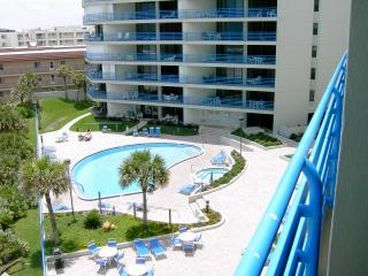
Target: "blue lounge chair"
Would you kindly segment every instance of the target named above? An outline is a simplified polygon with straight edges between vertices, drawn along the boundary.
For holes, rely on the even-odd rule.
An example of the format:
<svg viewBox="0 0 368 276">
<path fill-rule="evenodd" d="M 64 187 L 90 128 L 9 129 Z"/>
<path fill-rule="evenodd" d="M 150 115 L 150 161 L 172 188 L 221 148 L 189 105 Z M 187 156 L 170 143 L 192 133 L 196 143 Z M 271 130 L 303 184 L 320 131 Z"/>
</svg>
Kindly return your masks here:
<svg viewBox="0 0 368 276">
<path fill-rule="evenodd" d="M 114 239 L 109 239 L 108 242 L 108 247 L 117 247 L 117 241 Z"/>
<path fill-rule="evenodd" d="M 183 251 L 184 251 L 186 255 L 193 254 L 194 254 L 195 247 L 193 242 L 188 242 L 190 243 L 183 243 L 183 247 L 182 245 Z"/>
<path fill-rule="evenodd" d="M 202 234 L 200 234 L 202 233 L 198 234 L 194 240 L 194 245 L 196 248 L 200 248 L 202 247 L 201 238 L 202 238 Z"/>
<path fill-rule="evenodd" d="M 143 128 L 143 130 L 142 131 L 144 136 L 148 136 L 148 132 L 147 128 Z"/>
<path fill-rule="evenodd" d="M 173 247 L 173 249 L 181 248 L 182 247 L 182 243 L 180 239 L 174 235 L 172 237 L 171 235 L 170 242 L 170 243 Z"/>
<path fill-rule="evenodd" d="M 56 204 L 52 205 L 52 208 L 54 212 L 62 211 L 67 210 L 69 210 L 69 207 L 65 205 L 61 204 Z"/>
<path fill-rule="evenodd" d="M 190 195 L 193 191 L 200 187 L 200 185 L 198 184 L 188 184 L 184 185 L 180 188 L 179 193 L 186 195 Z"/>
<path fill-rule="evenodd" d="M 116 264 L 121 265 L 123 265 L 124 264 L 122 260 L 124 257 L 124 253 L 123 251 L 119 251 L 116 256 L 113 257 L 115 258 L 113 258 L 116 263 Z"/>
<path fill-rule="evenodd" d="M 221 165 L 225 164 L 226 159 L 226 155 L 224 151 L 221 151 L 211 159 L 211 163 L 214 165 Z"/>
<path fill-rule="evenodd" d="M 93 241 L 90 241 L 87 246 L 89 252 L 92 257 L 94 257 L 98 256 L 98 253 L 100 249 Z"/>
<path fill-rule="evenodd" d="M 106 209 L 104 210 L 108 209 L 111 209 L 112 207 L 110 203 L 105 202 L 101 202 L 101 205 L 99 202 L 98 205 L 99 209 L 101 206 L 101 209 Z"/>
<path fill-rule="evenodd" d="M 154 266 L 152 266 L 152 268 L 148 271 L 146 272 L 145 276 L 154 276 Z"/>
<path fill-rule="evenodd" d="M 133 241 L 133 245 L 136 252 L 139 257 L 148 257 L 149 255 L 149 251 L 145 244 L 143 240 L 139 239 Z"/>
<path fill-rule="evenodd" d="M 107 267 L 107 259 L 98 259 L 95 261 L 98 266 L 98 271 L 99 273 L 103 272 L 106 273 Z"/>
<path fill-rule="evenodd" d="M 119 275 L 120 276 L 128 276 L 128 274 L 123 266 L 121 266 L 118 271 Z"/>
<path fill-rule="evenodd" d="M 160 137 L 161 135 L 161 131 L 160 127 L 156 127 L 155 130 L 155 135 L 156 137 Z"/>
<path fill-rule="evenodd" d="M 165 256 L 166 248 L 160 243 L 158 239 L 151 239 L 149 242 L 149 246 L 152 253 L 155 257 L 156 259 L 160 257 Z"/>
<path fill-rule="evenodd" d="M 155 134 L 155 128 L 153 127 L 149 127 L 148 134 L 148 136 L 153 137 Z"/>
</svg>

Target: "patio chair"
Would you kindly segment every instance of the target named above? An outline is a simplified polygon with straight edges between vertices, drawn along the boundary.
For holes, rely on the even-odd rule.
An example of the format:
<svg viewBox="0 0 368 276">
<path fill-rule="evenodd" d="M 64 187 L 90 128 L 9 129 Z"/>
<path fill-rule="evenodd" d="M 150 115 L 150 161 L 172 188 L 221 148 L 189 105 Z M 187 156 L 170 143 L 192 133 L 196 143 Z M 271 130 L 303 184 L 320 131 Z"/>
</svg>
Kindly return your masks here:
<svg viewBox="0 0 368 276">
<path fill-rule="evenodd" d="M 172 235 L 170 239 L 170 243 L 173 247 L 174 251 L 176 249 L 180 249 L 182 248 L 182 244 L 181 240 L 177 237 L 178 236 Z"/>
<path fill-rule="evenodd" d="M 139 239 L 137 239 L 133 241 L 133 246 L 136 252 L 139 257 L 145 257 L 143 258 L 149 257 L 149 251 L 145 244 L 143 240 Z"/>
<path fill-rule="evenodd" d="M 137 256 L 136 259 L 136 264 L 145 264 L 145 260 L 146 261 L 144 257 L 141 257 Z"/>
<path fill-rule="evenodd" d="M 96 272 L 100 274 L 102 273 L 106 274 L 107 268 L 107 259 L 98 259 L 95 261 L 98 266 L 98 272 Z"/>
<path fill-rule="evenodd" d="M 183 244 L 182 248 L 186 255 L 193 255 L 195 250 L 195 247 L 193 242 L 186 242 L 188 243 L 183 243 Z"/>
<path fill-rule="evenodd" d="M 149 127 L 148 134 L 149 137 L 153 137 L 155 133 L 154 129 L 155 131 L 155 128 L 153 127 Z"/>
<path fill-rule="evenodd" d="M 158 239 L 154 238 L 154 239 L 149 240 L 149 245 L 151 252 L 154 256 L 157 259 L 161 257 L 166 256 L 165 251 L 166 253 L 166 248 L 160 243 Z"/>
<path fill-rule="evenodd" d="M 128 274 L 125 269 L 125 267 L 121 266 L 118 271 L 119 275 L 120 276 L 128 276 Z"/>
<path fill-rule="evenodd" d="M 154 137 L 155 136 L 156 137 L 160 137 L 161 135 L 161 128 L 159 127 L 155 127 Z"/>
<path fill-rule="evenodd" d="M 192 194 L 193 191 L 200 187 L 200 185 L 196 183 L 194 184 L 188 184 L 184 185 L 180 188 L 179 193 L 183 194 L 184 195 L 188 195 Z"/>
<path fill-rule="evenodd" d="M 114 260 L 118 266 L 121 265 L 119 266 L 124 266 L 125 264 L 123 260 L 124 256 L 124 251 L 118 251 L 117 255 L 113 257 Z"/>
<path fill-rule="evenodd" d="M 108 242 L 108 247 L 117 247 L 117 241 L 114 239 L 109 239 Z"/>
<path fill-rule="evenodd" d="M 200 234 L 197 234 L 196 238 L 194 240 L 194 246 L 197 248 L 202 248 L 202 244 L 203 245 L 201 241 L 202 236 L 201 232 Z"/>
<path fill-rule="evenodd" d="M 224 151 L 221 150 L 220 152 L 211 159 L 211 164 L 214 165 L 221 165 L 225 164 L 226 159 L 226 155 Z"/>
<path fill-rule="evenodd" d="M 139 134 L 138 130 L 137 129 L 133 129 L 132 135 L 134 136 L 138 136 Z"/>
<path fill-rule="evenodd" d="M 148 132 L 147 128 L 143 128 L 143 130 L 142 131 L 144 136 L 148 136 Z"/>
<path fill-rule="evenodd" d="M 99 246 L 98 248 L 94 241 L 90 241 L 87 246 L 88 250 L 90 254 L 93 258 L 98 256 L 98 253 L 100 249 Z"/>
</svg>

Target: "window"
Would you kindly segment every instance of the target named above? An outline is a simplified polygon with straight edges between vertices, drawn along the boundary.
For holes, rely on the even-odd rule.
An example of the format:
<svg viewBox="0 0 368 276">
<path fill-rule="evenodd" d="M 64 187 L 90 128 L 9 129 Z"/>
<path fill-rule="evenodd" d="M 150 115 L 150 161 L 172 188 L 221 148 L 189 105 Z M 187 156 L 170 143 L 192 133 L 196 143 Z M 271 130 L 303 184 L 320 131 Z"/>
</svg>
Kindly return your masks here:
<svg viewBox="0 0 368 276">
<path fill-rule="evenodd" d="M 62 60 L 61 59 L 60 64 L 64 65 L 66 63 L 64 62 L 66 61 Z"/>
<path fill-rule="evenodd" d="M 40 64 L 40 62 L 34 62 L 34 66 L 35 68 L 39 68 Z"/>
<path fill-rule="evenodd" d="M 0 78 L 0 83 L 2 83 L 2 78 Z"/>
<path fill-rule="evenodd" d="M 315 100 L 315 90 L 310 90 L 309 93 L 309 102 L 314 102 Z"/>
<path fill-rule="evenodd" d="M 319 0 L 314 0 L 314 12 L 318 12 L 319 10 Z"/>
<path fill-rule="evenodd" d="M 6 35 L 1 35 L 1 39 L 6 39 Z"/>
<path fill-rule="evenodd" d="M 3 64 L 0 64 L 0 70 L 4 70 L 4 68 Z"/>
<path fill-rule="evenodd" d="M 53 83 L 55 83 L 55 75 L 52 74 L 50 77 L 51 78 L 50 82 Z"/>
<path fill-rule="evenodd" d="M 4 96 L 4 92 L 2 91 L 0 91 L 0 98 L 3 98 Z"/>
<path fill-rule="evenodd" d="M 311 68 L 311 77 L 310 75 L 311 80 L 315 80 L 316 76 L 316 69 L 315 68 Z"/>
<path fill-rule="evenodd" d="M 314 113 L 308 113 L 308 125 L 311 120 L 312 120 Z"/>
<path fill-rule="evenodd" d="M 312 58 L 316 58 L 317 56 L 317 47 L 318 46 L 314 45 L 312 47 Z"/>
<path fill-rule="evenodd" d="M 313 35 L 318 35 L 318 23 L 313 23 Z"/>
<path fill-rule="evenodd" d="M 38 78 L 39 83 L 40 82 L 42 82 L 42 77 L 40 75 Z"/>
<path fill-rule="evenodd" d="M 54 69 L 54 64 L 52 60 L 50 63 L 50 69 Z"/>
</svg>

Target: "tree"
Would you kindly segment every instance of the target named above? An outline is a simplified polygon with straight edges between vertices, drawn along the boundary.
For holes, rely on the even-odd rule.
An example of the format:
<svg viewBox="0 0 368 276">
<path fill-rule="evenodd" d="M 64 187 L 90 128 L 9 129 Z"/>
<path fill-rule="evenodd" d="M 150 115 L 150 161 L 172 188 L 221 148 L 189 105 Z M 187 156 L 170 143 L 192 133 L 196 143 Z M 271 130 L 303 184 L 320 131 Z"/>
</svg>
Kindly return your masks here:
<svg viewBox="0 0 368 276">
<path fill-rule="evenodd" d="M 85 87 L 86 82 L 86 78 L 84 73 L 80 72 L 74 71 L 72 75 L 72 80 L 73 84 L 77 89 L 77 103 L 79 100 L 79 93 L 81 88 Z"/>
<path fill-rule="evenodd" d="M 69 65 L 65 64 L 62 64 L 58 66 L 56 70 L 57 76 L 63 79 L 64 88 L 65 98 L 67 100 L 68 100 L 67 87 L 67 79 L 71 77 L 72 75 L 73 70 L 72 69 Z"/>
<path fill-rule="evenodd" d="M 147 228 L 147 200 L 146 195 L 149 185 L 152 184 L 156 187 L 164 187 L 168 184 L 169 176 L 169 171 L 166 169 L 165 162 L 161 156 L 157 155 L 152 155 L 149 150 L 144 150 L 142 151 L 137 151 L 133 153 L 125 160 L 124 160 L 119 169 L 120 185 L 124 188 L 129 186 L 132 182 L 137 181 L 142 189 L 143 199 L 143 219 L 144 227 Z"/>
<path fill-rule="evenodd" d="M 53 162 L 46 156 L 39 160 L 27 161 L 23 167 L 21 180 L 26 191 L 34 191 L 45 197 L 47 207 L 51 224 L 53 235 L 53 241 L 56 246 L 60 241 L 59 233 L 57 227 L 55 216 L 53 211 L 51 199 L 50 194 L 53 193 L 56 197 L 68 191 L 69 187 L 69 181 L 67 175 L 67 166 L 63 163 L 57 162 Z"/>
<path fill-rule="evenodd" d="M 39 85 L 39 80 L 37 76 L 33 73 L 29 72 L 25 72 L 19 79 L 12 93 L 13 98 L 20 101 L 20 102 L 23 106 L 25 100 L 32 101 L 32 95 L 34 91 Z"/>
<path fill-rule="evenodd" d="M 14 106 L 7 104 L 0 104 L 0 133 L 11 132 L 18 132 L 16 133 L 24 132 L 27 130 L 27 126 L 25 120 L 19 113 Z"/>
</svg>

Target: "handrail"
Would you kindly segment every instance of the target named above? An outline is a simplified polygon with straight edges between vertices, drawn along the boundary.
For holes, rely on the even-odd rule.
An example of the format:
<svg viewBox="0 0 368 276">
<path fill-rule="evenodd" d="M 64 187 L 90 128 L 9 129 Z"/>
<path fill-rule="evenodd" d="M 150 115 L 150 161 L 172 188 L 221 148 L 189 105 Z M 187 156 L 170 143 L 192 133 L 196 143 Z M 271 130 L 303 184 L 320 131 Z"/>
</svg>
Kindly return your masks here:
<svg viewBox="0 0 368 276">
<path fill-rule="evenodd" d="M 328 185 L 335 185 L 329 181 L 336 177 L 337 162 L 340 140 L 342 105 L 343 101 L 347 54 L 344 54 L 339 63 L 337 69 L 333 75 L 306 131 L 292 159 L 289 164 L 267 209 L 234 274 L 238 276 L 249 275 L 259 275 L 263 270 L 268 256 L 270 260 L 267 275 L 279 275 L 287 271 L 292 273 L 304 268 L 306 275 L 317 275 L 319 241 L 321 217 L 323 213 L 324 190 L 330 190 L 334 188 L 324 189 Z M 303 231 L 302 225 L 304 218 L 307 222 L 305 231 Z M 304 176 L 302 181 L 297 182 L 303 172 Z M 270 254 L 272 246 L 276 247 Z M 325 177 L 326 173 L 330 177 Z M 299 275 L 304 275 L 302 271 Z M 329 168 L 327 172 L 325 167 Z"/>
</svg>

